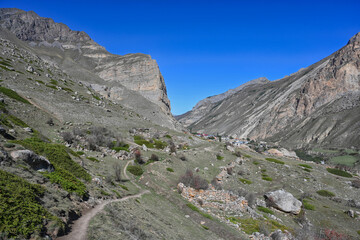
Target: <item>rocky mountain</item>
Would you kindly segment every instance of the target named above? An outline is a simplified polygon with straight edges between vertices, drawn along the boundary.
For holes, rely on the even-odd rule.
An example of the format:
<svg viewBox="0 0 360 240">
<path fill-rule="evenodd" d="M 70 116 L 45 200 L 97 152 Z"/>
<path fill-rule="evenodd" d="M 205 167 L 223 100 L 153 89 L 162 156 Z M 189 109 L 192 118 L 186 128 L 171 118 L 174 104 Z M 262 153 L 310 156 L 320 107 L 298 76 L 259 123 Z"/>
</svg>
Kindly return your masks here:
<svg viewBox="0 0 360 240">
<path fill-rule="evenodd" d="M 176 124 L 170 112 L 171 108 L 169 98 L 168 100 L 164 79 L 155 60 L 148 55 L 142 54 L 128 54 L 123 56 L 111 54 L 95 42 L 84 32 L 74 31 L 62 23 L 55 23 L 52 19 L 40 17 L 32 11 L 27 12 L 17 9 L 0 9 L 0 26 L 4 29 L 12 33 L 19 39 L 28 43 L 39 56 L 55 63 L 61 68 L 71 75 L 77 77 L 84 76 L 82 82 L 101 94 L 104 98 L 121 101 L 125 99 L 124 92 L 130 90 L 138 93 L 151 102 L 157 105 L 160 109 L 153 109 L 152 114 L 161 111 L 165 119 L 169 122 L 168 126 Z M 128 107 L 133 107 L 129 102 Z"/>
<path fill-rule="evenodd" d="M 264 84 L 270 82 L 267 78 L 263 77 L 260 78 L 256 79 L 255 79 L 243 84 L 236 88 L 227 91 L 218 95 L 208 97 L 200 101 L 194 106 L 192 110 L 181 115 L 176 116 L 175 118 L 186 127 L 188 127 L 195 122 L 199 120 L 212 110 L 217 104 L 218 103 L 247 87 L 255 85 L 259 85 Z"/>
<path fill-rule="evenodd" d="M 197 105 L 191 112 L 179 117 L 179 121 L 185 123 L 194 132 L 201 132 L 225 135 L 231 135 L 235 137 L 270 140 L 292 148 L 304 147 L 310 145 L 314 146 L 318 145 L 332 147 L 360 147 L 360 124 L 359 120 L 360 114 L 360 32 L 350 39 L 347 45 L 328 57 L 310 66 L 282 79 L 258 85 L 251 85 L 238 91 L 230 96 L 217 102 L 205 115 L 198 114 L 201 109 L 201 104 Z"/>
</svg>

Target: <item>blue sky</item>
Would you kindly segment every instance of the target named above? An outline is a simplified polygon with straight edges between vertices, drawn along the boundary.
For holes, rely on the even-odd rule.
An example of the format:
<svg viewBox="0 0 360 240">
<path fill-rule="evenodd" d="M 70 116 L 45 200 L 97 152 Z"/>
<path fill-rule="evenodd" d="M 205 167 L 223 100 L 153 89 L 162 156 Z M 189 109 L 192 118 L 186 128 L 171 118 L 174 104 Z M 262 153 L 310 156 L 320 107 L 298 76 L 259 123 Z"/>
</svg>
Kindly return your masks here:
<svg viewBox="0 0 360 240">
<path fill-rule="evenodd" d="M 208 96 L 218 94 L 253 79 L 264 76 L 271 80 L 279 79 L 326 57 L 346 44 L 349 39 L 360 30 L 360 20 L 359 15 L 360 1 L 242 1 L 204 1 L 140 0 L 114 1 L 104 0 L 100 1 L 38 0 L 0 0 L 0 7 L 14 7 L 26 10 L 32 10 L 44 17 L 51 17 L 57 22 L 66 23 L 71 29 L 85 31 L 97 42 L 111 52 L 117 54 L 135 53 L 139 52 L 149 54 L 156 60 L 165 79 L 173 113 L 180 114 L 189 110 L 200 100 Z"/>
</svg>

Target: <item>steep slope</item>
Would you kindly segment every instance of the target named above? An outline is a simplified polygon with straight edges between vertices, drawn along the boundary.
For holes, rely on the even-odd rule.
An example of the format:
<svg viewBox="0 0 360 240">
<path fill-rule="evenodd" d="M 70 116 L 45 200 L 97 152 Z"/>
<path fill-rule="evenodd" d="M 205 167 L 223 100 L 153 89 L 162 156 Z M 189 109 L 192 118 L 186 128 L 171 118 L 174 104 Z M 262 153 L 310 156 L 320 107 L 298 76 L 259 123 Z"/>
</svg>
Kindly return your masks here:
<svg viewBox="0 0 360 240">
<path fill-rule="evenodd" d="M 141 54 L 128 54 L 124 56 L 115 55 L 108 52 L 104 48 L 95 42 L 84 32 L 70 30 L 67 26 L 61 23 L 55 23 L 52 19 L 40 17 L 32 11 L 27 12 L 17 9 L 0 9 L 0 26 L 5 29 L 13 33 L 16 37 L 32 46 L 38 55 L 51 61 L 55 62 L 63 69 L 70 74 L 77 77 L 87 74 L 95 76 L 90 77 L 89 83 L 96 75 L 101 79 L 99 86 L 95 86 L 94 90 L 103 89 L 107 91 L 100 91 L 103 96 L 116 100 L 123 100 L 122 96 L 124 91 L 123 86 L 130 90 L 137 92 L 153 103 L 159 106 L 166 115 L 170 122 L 174 122 L 170 112 L 170 102 L 167 96 L 165 83 L 157 64 L 149 55 Z"/>
<path fill-rule="evenodd" d="M 216 106 L 218 102 L 223 101 L 224 99 L 229 97 L 249 86 L 255 85 L 259 85 L 264 84 L 270 82 L 267 78 L 263 77 L 260 78 L 256 79 L 255 79 L 248 82 L 239 86 L 239 87 L 232 89 L 229 90 L 221 94 L 213 96 L 207 97 L 207 98 L 200 101 L 194 106 L 192 110 L 181 115 L 176 116 L 175 118 L 186 127 L 190 126 L 193 123 L 197 121 L 203 117 L 208 113 Z"/>
<path fill-rule="evenodd" d="M 350 39 L 347 45 L 330 56 L 296 73 L 282 79 L 258 86 L 250 86 L 217 103 L 206 115 L 189 126 L 192 131 L 202 131 L 208 133 L 216 133 L 241 137 L 248 137 L 256 139 L 268 139 L 274 141 L 279 141 L 290 147 L 301 147 L 310 144 L 341 147 L 360 146 L 358 120 L 360 116 L 359 106 L 360 88 L 360 32 Z"/>
</svg>

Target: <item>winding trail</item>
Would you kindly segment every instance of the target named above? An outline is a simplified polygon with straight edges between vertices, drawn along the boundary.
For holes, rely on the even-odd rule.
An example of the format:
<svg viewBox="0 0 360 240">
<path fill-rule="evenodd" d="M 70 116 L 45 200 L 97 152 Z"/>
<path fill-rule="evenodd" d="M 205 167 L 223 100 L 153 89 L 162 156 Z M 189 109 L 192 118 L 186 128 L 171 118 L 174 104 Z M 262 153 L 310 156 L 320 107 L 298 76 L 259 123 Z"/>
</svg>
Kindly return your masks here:
<svg viewBox="0 0 360 240">
<path fill-rule="evenodd" d="M 138 193 L 134 195 L 127 196 L 120 199 L 110 200 L 105 201 L 84 213 L 81 217 L 72 224 L 72 228 L 71 232 L 64 236 L 55 239 L 60 240 L 87 240 L 87 230 L 89 226 L 89 224 L 91 220 L 95 215 L 103 210 L 106 205 L 111 203 L 118 202 L 122 202 L 131 199 L 140 197 L 144 194 L 150 193 L 150 191 L 148 190 L 143 190 Z M 133 161 L 128 161 L 123 170 L 124 175 L 128 180 L 129 178 L 126 172 L 126 169 L 130 162 L 132 162 Z M 136 184 L 137 183 L 131 182 L 139 189 L 141 189 L 141 187 Z"/>
</svg>

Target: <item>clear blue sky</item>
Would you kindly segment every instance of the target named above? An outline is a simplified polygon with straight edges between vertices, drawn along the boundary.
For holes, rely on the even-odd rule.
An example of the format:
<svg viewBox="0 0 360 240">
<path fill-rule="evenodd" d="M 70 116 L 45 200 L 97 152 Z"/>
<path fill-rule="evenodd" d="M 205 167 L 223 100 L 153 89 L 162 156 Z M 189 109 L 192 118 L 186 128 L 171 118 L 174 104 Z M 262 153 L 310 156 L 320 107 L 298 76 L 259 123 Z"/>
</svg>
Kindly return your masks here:
<svg viewBox="0 0 360 240">
<path fill-rule="evenodd" d="M 329 55 L 346 44 L 350 37 L 360 31 L 360 1 L 316 1 L 232 1 L 222 0 L 190 1 L 186 0 L 176 1 L 169 0 L 157 1 L 151 0 L 103 1 L 35 0 L 0 0 L 0 7 L 14 7 L 26 10 L 32 10 L 44 17 L 51 17 L 57 22 L 63 22 L 74 30 L 82 30 L 88 33 L 90 37 L 114 54 L 135 53 L 139 52 L 149 54 L 156 59 L 165 78 L 173 114 L 180 114 L 191 109 L 198 101 L 208 96 L 218 94 L 252 79 L 264 76 L 272 80 L 279 79 L 313 63 Z"/>
</svg>

